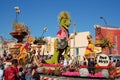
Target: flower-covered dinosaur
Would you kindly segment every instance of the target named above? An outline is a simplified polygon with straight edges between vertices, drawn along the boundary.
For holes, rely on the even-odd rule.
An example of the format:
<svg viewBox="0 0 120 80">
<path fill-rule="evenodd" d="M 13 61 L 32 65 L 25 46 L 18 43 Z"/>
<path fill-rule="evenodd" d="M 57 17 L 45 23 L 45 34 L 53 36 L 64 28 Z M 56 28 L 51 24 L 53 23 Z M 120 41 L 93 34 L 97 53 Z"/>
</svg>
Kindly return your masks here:
<svg viewBox="0 0 120 80">
<path fill-rule="evenodd" d="M 56 37 L 55 44 L 55 48 L 54 46 L 55 50 L 53 56 L 51 59 L 46 60 L 42 61 L 49 64 L 58 64 L 59 62 L 60 57 L 64 51 L 65 53 L 64 54 L 64 58 L 68 60 L 69 60 L 68 52 L 70 51 L 70 48 L 68 44 L 69 36 L 69 30 L 68 29 L 71 23 L 71 20 L 68 12 L 64 11 L 60 13 L 58 17 L 60 27 L 58 28 L 60 28 L 56 35 L 57 39 Z"/>
</svg>

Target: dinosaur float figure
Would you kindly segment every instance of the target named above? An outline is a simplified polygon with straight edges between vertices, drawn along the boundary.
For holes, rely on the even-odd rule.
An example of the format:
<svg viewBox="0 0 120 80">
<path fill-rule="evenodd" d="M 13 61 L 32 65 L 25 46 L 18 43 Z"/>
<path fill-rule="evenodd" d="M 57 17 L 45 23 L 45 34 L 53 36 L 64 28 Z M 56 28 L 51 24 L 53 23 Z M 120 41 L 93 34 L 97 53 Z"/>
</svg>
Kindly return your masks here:
<svg viewBox="0 0 120 80">
<path fill-rule="evenodd" d="M 29 36 L 27 36 L 27 39 L 25 44 L 22 44 L 21 48 L 20 46 L 20 52 L 18 56 L 18 60 L 21 65 L 21 62 L 25 64 L 28 58 L 28 54 L 30 50 L 31 46 L 31 44 L 35 39 L 33 37 Z"/>
<path fill-rule="evenodd" d="M 56 39 L 54 45 L 55 43 L 54 47 L 55 49 L 53 50 L 55 50 L 52 58 L 47 60 L 43 60 L 43 62 L 50 64 L 58 64 L 59 62 L 60 57 L 64 51 L 64 58 L 69 61 L 70 57 L 69 59 L 68 53 L 70 50 L 70 48 L 68 44 L 69 36 L 69 29 L 68 31 L 71 21 L 71 20 L 68 12 L 64 11 L 60 13 L 58 17 L 59 23 L 60 27 L 59 25 L 59 30 L 56 35 L 57 38 Z"/>
</svg>

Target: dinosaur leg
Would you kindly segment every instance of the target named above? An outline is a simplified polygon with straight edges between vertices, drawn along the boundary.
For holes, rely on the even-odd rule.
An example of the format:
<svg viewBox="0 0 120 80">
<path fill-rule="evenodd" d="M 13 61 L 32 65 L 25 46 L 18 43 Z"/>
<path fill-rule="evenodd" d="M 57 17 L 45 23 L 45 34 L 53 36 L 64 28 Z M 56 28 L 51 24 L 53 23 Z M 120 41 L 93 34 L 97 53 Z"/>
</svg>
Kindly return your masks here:
<svg viewBox="0 0 120 80">
<path fill-rule="evenodd" d="M 51 59 L 45 60 L 46 63 L 51 64 L 58 64 L 59 51 L 60 50 L 55 50 L 53 57 Z"/>
<path fill-rule="evenodd" d="M 68 47 L 70 46 L 66 47 L 64 55 L 64 59 L 65 57 L 68 62 L 70 59 L 69 55 L 68 57 L 68 52 L 70 51 L 70 47 Z"/>
<path fill-rule="evenodd" d="M 65 49 L 56 49 L 52 58 L 44 61 L 46 62 L 44 63 L 53 64 L 58 64 L 60 58 L 60 54 L 61 56 L 62 54 L 64 50 Z"/>
</svg>

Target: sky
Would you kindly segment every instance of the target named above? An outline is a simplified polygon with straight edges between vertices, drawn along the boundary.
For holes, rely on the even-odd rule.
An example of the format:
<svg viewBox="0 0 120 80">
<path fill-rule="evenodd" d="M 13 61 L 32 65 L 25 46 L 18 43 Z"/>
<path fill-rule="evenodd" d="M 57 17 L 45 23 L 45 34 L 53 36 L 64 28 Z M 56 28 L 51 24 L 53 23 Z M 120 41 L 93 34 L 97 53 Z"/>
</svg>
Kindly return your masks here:
<svg viewBox="0 0 120 80">
<path fill-rule="evenodd" d="M 20 13 L 17 17 L 18 21 L 18 22 L 23 23 L 28 26 L 28 27 L 31 31 L 33 37 L 41 37 L 41 36 L 43 32 L 43 28 L 46 27 L 48 28 L 48 32 L 47 30 L 44 34 L 45 37 L 51 36 L 49 37 L 55 37 L 58 30 L 59 30 L 58 26 L 59 26 L 58 20 L 58 16 L 60 12 L 65 11 L 69 12 L 69 13 L 71 17 L 71 24 L 69 28 L 69 32 L 72 33 L 74 32 L 74 23 L 76 23 L 76 32 L 84 32 L 89 31 L 93 37 L 95 36 L 95 32 L 94 25 L 106 25 L 104 21 L 104 20 L 108 23 L 106 24 L 110 26 L 120 27 L 120 0 L 0 0 L 0 36 L 4 36 L 2 37 L 6 39 L 10 39 L 13 37 L 8 33 L 13 32 L 14 32 L 12 29 L 12 24 L 15 19 L 16 15 L 16 13 L 14 7 L 17 6 L 18 6 L 21 12 Z M 101 15 L 104 19 L 100 19 Z"/>
</svg>

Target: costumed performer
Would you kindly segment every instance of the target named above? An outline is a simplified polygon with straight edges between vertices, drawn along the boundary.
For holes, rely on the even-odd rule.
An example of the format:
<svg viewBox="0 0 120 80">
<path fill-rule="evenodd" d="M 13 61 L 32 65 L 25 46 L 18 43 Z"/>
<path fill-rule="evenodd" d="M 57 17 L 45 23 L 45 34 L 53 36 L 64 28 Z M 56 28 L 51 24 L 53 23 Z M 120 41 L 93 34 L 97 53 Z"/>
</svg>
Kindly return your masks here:
<svg viewBox="0 0 120 80">
<path fill-rule="evenodd" d="M 71 21 L 71 20 L 68 12 L 64 11 L 60 13 L 58 17 L 59 21 L 59 23 L 60 27 L 58 28 L 60 28 L 58 32 L 57 33 L 56 37 L 57 37 L 54 44 L 54 49 L 55 47 L 53 57 L 51 59 L 45 60 L 45 63 L 52 64 L 58 64 L 59 62 L 60 57 L 64 51 L 64 57 L 68 62 L 70 58 L 69 59 L 68 53 L 70 50 L 70 48 L 68 44 L 68 40 L 70 39 L 69 36 L 69 29 L 68 31 Z"/>
<path fill-rule="evenodd" d="M 92 41 L 92 37 L 89 33 L 89 35 L 87 35 L 88 45 L 86 48 L 84 56 L 88 59 L 89 58 L 90 58 L 94 57 L 95 59 L 96 54 L 95 56 L 94 45 Z"/>
<path fill-rule="evenodd" d="M 92 36 L 91 35 L 87 35 L 88 45 L 86 48 L 85 55 L 86 59 L 87 57 L 88 63 L 88 69 L 89 73 L 94 74 L 95 74 L 95 67 L 94 69 L 95 63 L 95 57 L 94 44 L 92 42 Z"/>
</svg>

